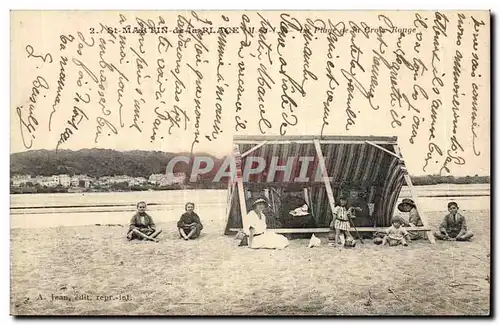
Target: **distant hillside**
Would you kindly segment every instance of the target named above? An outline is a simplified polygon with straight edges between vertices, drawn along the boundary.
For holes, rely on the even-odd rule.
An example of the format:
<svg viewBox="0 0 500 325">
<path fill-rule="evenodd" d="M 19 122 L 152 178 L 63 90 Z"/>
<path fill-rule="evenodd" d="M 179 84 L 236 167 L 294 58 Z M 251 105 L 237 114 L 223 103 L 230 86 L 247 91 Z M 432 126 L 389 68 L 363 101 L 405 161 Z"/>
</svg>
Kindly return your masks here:
<svg viewBox="0 0 500 325">
<path fill-rule="evenodd" d="M 134 177 L 149 177 L 150 174 L 157 173 L 165 173 L 166 166 L 172 157 L 180 155 L 189 156 L 189 153 L 171 153 L 156 151 L 144 151 L 140 150 L 128 151 L 123 152 L 109 149 L 83 149 L 78 151 L 66 150 L 44 150 L 38 150 L 11 154 L 10 167 L 11 176 L 25 174 L 48 176 L 55 174 L 84 174 L 95 177 L 118 175 L 126 175 Z M 189 175 L 190 168 L 187 164 L 181 163 L 176 164 L 174 172 L 184 172 Z M 197 156 L 210 156 L 215 162 L 215 166 L 219 166 L 224 160 L 205 154 L 197 154 Z M 211 177 L 209 173 L 206 177 Z"/>
<path fill-rule="evenodd" d="M 430 175 L 424 176 L 413 176 L 411 177 L 413 185 L 426 185 L 449 184 L 490 184 L 490 176 L 478 176 L 480 175 L 458 177 L 452 176 Z"/>
<path fill-rule="evenodd" d="M 84 174 L 94 177 L 121 175 L 126 175 L 134 177 L 147 177 L 154 173 L 165 173 L 166 166 L 172 157 L 181 155 L 190 157 L 190 153 L 172 153 L 156 151 L 147 151 L 137 150 L 124 152 L 108 149 L 83 149 L 78 151 L 64 150 L 59 150 L 56 154 L 55 150 L 38 150 L 11 154 L 10 167 L 11 175 L 22 175 L 26 174 L 48 176 L 56 174 Z M 425 176 L 412 176 L 413 185 L 456 184 L 467 184 L 490 183 L 490 176 L 468 176 L 462 177 L 431 175 Z M 196 156 L 211 157 L 214 161 L 214 167 L 210 173 L 202 175 L 201 180 L 209 180 L 213 179 L 224 159 L 211 156 L 207 154 L 200 153 Z M 183 172 L 190 176 L 191 167 L 183 163 L 177 163 L 174 172 Z"/>
</svg>

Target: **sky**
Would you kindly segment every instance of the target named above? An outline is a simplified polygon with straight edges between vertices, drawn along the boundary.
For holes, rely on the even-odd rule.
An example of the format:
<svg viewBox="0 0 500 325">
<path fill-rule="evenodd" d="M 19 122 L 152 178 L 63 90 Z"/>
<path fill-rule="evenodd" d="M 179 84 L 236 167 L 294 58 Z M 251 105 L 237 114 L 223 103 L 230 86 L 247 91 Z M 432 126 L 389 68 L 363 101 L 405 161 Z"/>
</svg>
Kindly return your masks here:
<svg viewBox="0 0 500 325">
<path fill-rule="evenodd" d="M 397 136 L 402 155 L 411 174 L 490 175 L 490 106 L 488 12 L 470 13 L 463 23 L 461 72 L 459 76 L 459 110 L 454 110 L 454 61 L 456 57 L 457 13 L 445 13 L 450 21 L 447 30 L 448 38 L 441 37 L 438 51 L 434 47 L 434 33 L 430 27 L 424 30 L 418 54 L 414 49 L 417 36 L 409 34 L 398 43 L 398 35 L 390 33 L 384 36 L 389 47 L 383 56 L 376 35 L 346 34 L 333 44 L 326 34 L 315 33 L 310 40 L 300 33 L 278 33 L 266 34 L 266 42 L 273 45 L 268 61 L 251 56 L 263 50 L 255 38 L 242 60 L 238 55 L 243 34 L 228 35 L 224 40 L 218 34 L 204 35 L 202 41 L 209 50 L 199 55 L 204 60 L 196 61 L 198 54 L 194 39 L 181 46 L 175 46 L 188 37 L 177 34 L 164 34 L 171 47 L 164 46 L 161 54 L 156 53 L 161 38 L 147 33 L 142 41 L 139 35 L 128 35 L 123 47 L 109 35 L 93 34 L 99 25 L 120 27 L 120 21 L 136 23 L 138 15 L 131 12 L 82 12 L 78 14 L 50 12 L 12 12 L 11 74 L 10 153 L 39 149 L 57 149 L 106 148 L 120 150 L 157 150 L 171 152 L 204 152 L 219 156 L 231 153 L 233 135 L 306 135 Z M 415 81 L 413 72 L 402 63 L 391 71 L 386 65 L 391 59 L 394 68 L 398 57 L 390 54 L 397 46 L 408 53 L 406 58 L 421 59 L 427 70 Z M 227 19 L 230 26 L 239 26 L 242 14 L 235 12 L 225 15 L 215 12 L 204 12 L 204 18 L 220 25 Z M 480 57 L 478 69 L 471 64 L 474 26 L 472 16 L 486 24 L 480 29 L 476 54 Z M 262 16 L 273 26 L 281 26 L 280 14 L 268 12 L 264 15 L 249 14 L 251 25 L 263 24 Z M 415 13 L 388 13 L 395 26 L 412 27 Z M 351 12 L 352 20 L 377 27 L 384 24 L 374 14 Z M 173 12 L 162 14 L 168 28 L 183 24 Z M 321 12 L 314 15 L 320 19 L 342 21 L 342 13 Z M 435 71 L 440 72 L 443 85 L 436 96 L 432 90 Z M 373 99 L 364 98 L 358 84 L 373 88 Z M 140 19 L 159 21 L 156 14 L 142 12 Z M 436 17 L 433 12 L 423 12 L 422 16 L 431 21 Z M 305 23 L 308 14 L 292 16 Z M 397 105 L 392 101 L 394 94 L 402 94 Z M 236 131 L 236 119 L 246 126 Z M 291 80 L 302 80 L 300 90 Z M 397 74 L 397 85 L 391 81 L 392 74 Z M 431 60 L 434 52 L 439 56 L 439 62 Z M 219 51 L 218 45 L 225 41 L 224 51 Z M 284 38 L 288 46 L 278 47 Z M 474 90 L 479 94 L 474 105 Z"/>
</svg>

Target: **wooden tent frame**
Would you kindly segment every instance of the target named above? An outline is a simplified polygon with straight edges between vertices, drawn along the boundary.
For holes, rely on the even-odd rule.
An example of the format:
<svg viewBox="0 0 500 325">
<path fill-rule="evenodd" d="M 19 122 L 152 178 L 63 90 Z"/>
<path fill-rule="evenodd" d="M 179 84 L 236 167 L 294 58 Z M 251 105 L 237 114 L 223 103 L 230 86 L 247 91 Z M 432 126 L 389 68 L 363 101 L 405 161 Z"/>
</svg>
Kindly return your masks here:
<svg viewBox="0 0 500 325">
<path fill-rule="evenodd" d="M 399 159 L 404 165 L 404 161 L 397 143 L 397 137 L 353 136 L 329 136 L 317 137 L 300 135 L 302 136 L 235 136 L 233 140 L 233 144 L 255 144 L 255 146 L 240 155 L 242 158 L 253 152 L 266 144 L 288 144 L 292 143 L 310 144 L 314 144 L 316 153 L 321 171 L 323 183 L 325 187 L 330 208 L 333 212 L 335 205 L 335 201 L 322 150 L 320 144 L 367 144 L 375 147 Z M 411 197 L 415 203 L 418 212 L 423 225 L 422 227 L 406 227 L 405 229 L 409 231 L 425 231 L 428 241 L 434 245 L 435 239 L 429 226 L 428 219 L 420 207 L 418 196 L 414 188 L 410 177 L 407 172 L 406 167 L 401 167 L 405 170 L 404 177 L 405 182 L 409 189 Z M 240 212 L 242 217 L 247 214 L 247 210 L 244 183 L 242 178 L 238 178 L 234 184 L 229 183 L 228 190 L 228 205 L 225 226 L 229 221 L 233 198 L 236 186 L 238 190 Z M 282 229 L 268 229 L 268 231 L 279 233 L 326 233 L 331 230 L 328 228 L 284 228 Z M 356 227 L 359 232 L 380 232 L 385 231 L 386 227 Z M 392 145 L 394 152 L 382 147 L 378 144 Z M 239 231 L 242 229 L 234 228 L 230 228 L 231 231 Z M 354 231 L 354 228 L 350 228 L 349 231 Z"/>
</svg>

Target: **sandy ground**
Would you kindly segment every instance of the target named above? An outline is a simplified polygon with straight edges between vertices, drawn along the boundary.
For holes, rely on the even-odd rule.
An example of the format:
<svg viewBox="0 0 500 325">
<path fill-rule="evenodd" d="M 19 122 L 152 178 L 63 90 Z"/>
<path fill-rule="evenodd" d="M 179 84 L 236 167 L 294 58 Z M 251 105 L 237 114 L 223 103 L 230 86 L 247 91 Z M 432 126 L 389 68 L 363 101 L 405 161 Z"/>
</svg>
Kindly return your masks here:
<svg viewBox="0 0 500 325">
<path fill-rule="evenodd" d="M 281 251 L 262 250 L 256 251 L 237 246 L 237 242 L 231 237 L 221 235 L 223 224 L 220 220 L 204 220 L 205 230 L 198 240 L 188 242 L 178 239 L 174 222 L 158 223 L 164 230 L 160 243 L 128 241 L 124 238 L 125 226 L 83 226 L 28 229 L 13 229 L 11 235 L 11 314 L 18 315 L 257 315 L 488 315 L 490 308 L 490 218 L 488 210 L 466 211 L 470 228 L 477 235 L 472 242 L 438 242 L 433 246 L 427 241 L 413 242 L 410 247 L 379 247 L 369 243 L 349 249 L 327 247 L 307 248 L 308 240 L 293 240 L 288 248 Z M 445 211 L 428 214 L 432 227 L 437 227 Z"/>
</svg>

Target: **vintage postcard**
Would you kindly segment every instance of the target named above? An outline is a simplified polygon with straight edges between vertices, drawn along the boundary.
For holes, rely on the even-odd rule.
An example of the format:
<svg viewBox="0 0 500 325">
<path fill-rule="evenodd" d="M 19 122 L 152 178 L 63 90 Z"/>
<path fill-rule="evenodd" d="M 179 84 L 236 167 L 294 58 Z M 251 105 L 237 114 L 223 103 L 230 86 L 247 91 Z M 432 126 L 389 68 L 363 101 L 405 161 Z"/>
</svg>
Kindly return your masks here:
<svg viewBox="0 0 500 325">
<path fill-rule="evenodd" d="M 411 315 L 490 315 L 491 271 L 490 242 L 490 11 L 207 11 L 11 11 L 10 197 L 11 251 L 11 315 L 321 315 L 344 316 Z"/>
</svg>

